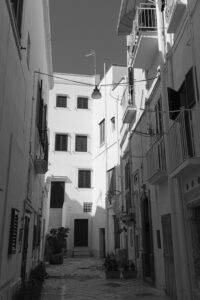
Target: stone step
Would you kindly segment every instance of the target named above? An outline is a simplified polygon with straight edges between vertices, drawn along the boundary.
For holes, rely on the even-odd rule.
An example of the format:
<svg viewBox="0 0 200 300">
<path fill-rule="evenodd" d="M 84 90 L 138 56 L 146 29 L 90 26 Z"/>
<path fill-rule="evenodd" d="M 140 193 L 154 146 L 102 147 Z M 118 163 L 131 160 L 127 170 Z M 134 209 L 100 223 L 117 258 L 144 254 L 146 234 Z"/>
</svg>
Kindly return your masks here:
<svg viewBox="0 0 200 300">
<path fill-rule="evenodd" d="M 84 248 L 78 247 L 76 248 L 74 248 L 73 255 L 73 257 L 89 257 L 91 256 L 91 252 L 89 248 L 87 247 L 82 247 Z"/>
</svg>

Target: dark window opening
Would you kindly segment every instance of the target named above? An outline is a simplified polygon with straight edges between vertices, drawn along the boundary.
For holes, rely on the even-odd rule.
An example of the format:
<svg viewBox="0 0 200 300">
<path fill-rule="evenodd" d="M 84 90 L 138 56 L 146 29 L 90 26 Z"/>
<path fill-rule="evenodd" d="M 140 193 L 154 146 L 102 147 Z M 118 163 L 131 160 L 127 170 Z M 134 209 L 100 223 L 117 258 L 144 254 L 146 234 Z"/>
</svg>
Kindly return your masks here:
<svg viewBox="0 0 200 300">
<path fill-rule="evenodd" d="M 55 141 L 55 151 L 67 151 L 68 149 L 68 135 L 66 134 L 56 134 Z"/>
<path fill-rule="evenodd" d="M 65 182 L 57 181 L 53 182 L 51 182 L 51 189 L 50 204 L 50 208 L 62 208 L 63 206 L 64 201 L 65 187 Z"/>
<path fill-rule="evenodd" d="M 80 152 L 87 152 L 87 136 L 79 135 L 76 136 L 75 147 L 75 151 Z"/>
<path fill-rule="evenodd" d="M 91 188 L 91 171 L 89 170 L 79 170 L 78 175 L 78 187 L 81 188 Z"/>
<path fill-rule="evenodd" d="M 56 107 L 66 108 L 67 106 L 67 96 L 59 95 L 57 95 L 56 100 Z"/>
<path fill-rule="evenodd" d="M 18 226 L 19 212 L 17 209 L 12 208 L 11 211 L 11 215 L 10 232 L 9 238 L 8 253 L 9 255 L 12 254 L 16 253 L 17 243 Z"/>
<path fill-rule="evenodd" d="M 77 108 L 82 109 L 88 109 L 88 98 L 86 97 L 78 97 L 77 100 Z"/>
</svg>

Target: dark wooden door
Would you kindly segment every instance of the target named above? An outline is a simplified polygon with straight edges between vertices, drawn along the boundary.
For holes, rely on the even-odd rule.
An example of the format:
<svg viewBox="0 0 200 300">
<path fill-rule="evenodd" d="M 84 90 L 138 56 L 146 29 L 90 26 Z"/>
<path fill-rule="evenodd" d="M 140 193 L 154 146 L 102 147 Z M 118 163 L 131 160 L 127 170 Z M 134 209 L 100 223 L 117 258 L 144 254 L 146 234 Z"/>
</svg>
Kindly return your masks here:
<svg viewBox="0 0 200 300">
<path fill-rule="evenodd" d="M 163 240 L 163 251 L 164 257 L 165 273 L 166 291 L 167 295 L 168 295 L 174 299 L 177 299 L 176 294 L 176 282 L 175 273 L 174 260 L 173 245 L 172 236 L 171 215 L 167 214 L 162 216 L 162 220 Z"/>
<path fill-rule="evenodd" d="M 88 220 L 86 219 L 75 219 L 74 228 L 74 247 L 88 247 Z"/>
</svg>

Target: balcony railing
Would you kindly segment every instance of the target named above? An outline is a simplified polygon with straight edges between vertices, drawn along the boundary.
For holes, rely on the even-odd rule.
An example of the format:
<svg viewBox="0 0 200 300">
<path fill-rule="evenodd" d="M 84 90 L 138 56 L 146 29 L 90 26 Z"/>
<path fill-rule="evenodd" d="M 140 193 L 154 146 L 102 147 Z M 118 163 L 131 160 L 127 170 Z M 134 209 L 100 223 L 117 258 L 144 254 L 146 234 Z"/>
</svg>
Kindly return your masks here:
<svg viewBox="0 0 200 300">
<path fill-rule="evenodd" d="M 158 184 L 167 176 L 166 167 L 166 160 L 165 147 L 164 138 L 162 137 L 157 141 L 156 141 L 148 151 L 146 155 L 147 165 L 147 181 L 151 184 L 153 185 Z"/>
<path fill-rule="evenodd" d="M 130 48 L 130 56 L 133 60 L 134 67 L 148 69 L 153 59 L 158 48 L 157 35 L 157 26 L 156 7 L 151 4 L 146 4 L 148 3 L 142 4 L 142 2 L 138 8 L 137 6 L 136 17 L 133 23 L 133 29 L 131 34 L 131 38 L 129 42 Z"/>
<path fill-rule="evenodd" d="M 168 26 L 167 28 L 167 32 L 170 33 L 175 33 L 176 29 L 178 26 L 186 8 L 186 0 L 166 0 L 165 13 L 165 19 Z"/>
<path fill-rule="evenodd" d="M 168 141 L 171 151 L 169 151 L 169 172 L 171 173 L 171 177 L 175 177 L 190 166 L 199 166 L 200 162 L 200 124 L 199 111 L 194 109 L 192 110 L 183 110 L 178 116 L 175 120 L 173 124 L 170 128 L 168 132 Z"/>
</svg>

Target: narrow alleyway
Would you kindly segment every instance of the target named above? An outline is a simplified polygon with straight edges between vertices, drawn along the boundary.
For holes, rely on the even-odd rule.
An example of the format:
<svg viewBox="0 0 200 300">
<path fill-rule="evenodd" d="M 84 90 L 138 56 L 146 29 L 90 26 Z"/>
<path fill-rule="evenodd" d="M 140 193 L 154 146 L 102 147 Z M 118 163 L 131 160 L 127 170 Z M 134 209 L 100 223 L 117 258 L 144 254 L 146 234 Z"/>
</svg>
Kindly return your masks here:
<svg viewBox="0 0 200 300">
<path fill-rule="evenodd" d="M 45 280 L 41 297 L 41 300 L 62 300 L 66 299 L 71 300 L 93 300 L 97 299 L 108 300 L 116 299 L 123 300 L 155 300 L 153 299 L 162 300 L 169 300 L 169 298 L 165 296 L 164 292 L 151 287 L 147 284 L 137 279 L 131 279 L 127 280 L 121 279 L 106 279 L 103 268 L 102 267 L 103 261 L 92 258 L 67 258 L 63 265 L 59 265 L 55 266 L 51 265 L 47 265 L 47 271 L 49 275 L 49 278 Z"/>
</svg>

